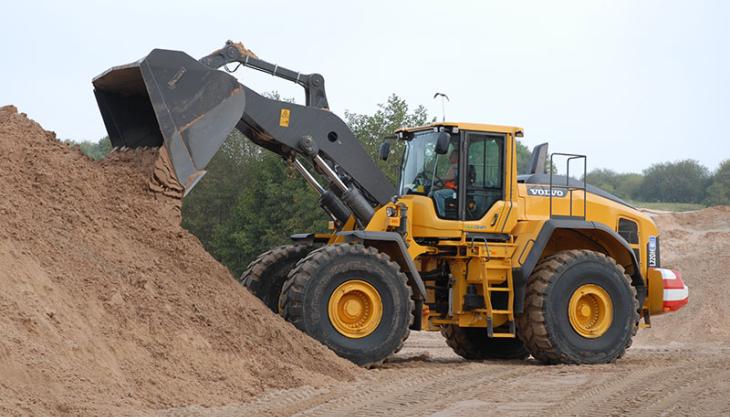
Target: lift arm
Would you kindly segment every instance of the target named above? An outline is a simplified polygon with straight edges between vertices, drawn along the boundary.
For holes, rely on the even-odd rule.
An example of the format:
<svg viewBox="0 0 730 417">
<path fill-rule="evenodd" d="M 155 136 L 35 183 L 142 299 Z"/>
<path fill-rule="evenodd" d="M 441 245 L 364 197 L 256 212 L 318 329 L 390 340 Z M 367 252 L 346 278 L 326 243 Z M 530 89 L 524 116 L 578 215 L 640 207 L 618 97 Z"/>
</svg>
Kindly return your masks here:
<svg viewBox="0 0 730 417">
<path fill-rule="evenodd" d="M 144 58 L 134 63 L 113 68 L 94 78 L 95 94 L 113 147 L 166 146 L 178 179 L 187 193 L 205 173 L 204 168 L 235 127 L 252 141 L 293 163 L 297 157 L 309 159 L 318 171 L 329 178 L 331 191 L 354 213 L 361 224 L 366 224 L 376 207 L 384 204 L 396 194 L 396 190 L 361 145 L 344 121 L 329 110 L 322 76 L 318 74 L 301 74 L 242 53 L 246 49 L 229 42 L 223 48 L 199 60 L 179 51 L 155 49 Z M 307 101 L 304 106 L 264 97 L 217 68 L 233 63 L 238 63 L 296 83 L 304 87 Z"/>
<path fill-rule="evenodd" d="M 305 91 L 305 96 L 306 106 L 324 109 L 329 109 L 328 103 L 325 91 L 324 79 L 322 75 L 314 73 L 312 74 L 303 74 L 257 58 L 252 52 L 248 50 L 240 43 L 235 43 L 229 40 L 223 48 L 215 51 L 209 55 L 200 59 L 201 63 L 213 69 L 218 69 L 228 64 L 235 63 L 296 83 L 303 87 Z"/>
</svg>

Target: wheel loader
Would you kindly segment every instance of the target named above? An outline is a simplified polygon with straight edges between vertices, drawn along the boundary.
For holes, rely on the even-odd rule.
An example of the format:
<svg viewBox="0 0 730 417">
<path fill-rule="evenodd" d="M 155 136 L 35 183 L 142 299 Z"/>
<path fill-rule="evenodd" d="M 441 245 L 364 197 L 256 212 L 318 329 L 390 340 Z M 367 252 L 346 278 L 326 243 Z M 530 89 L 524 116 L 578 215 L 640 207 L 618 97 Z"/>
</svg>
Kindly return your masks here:
<svg viewBox="0 0 730 417">
<path fill-rule="evenodd" d="M 405 143 L 398 184 L 393 186 L 341 118 L 330 111 L 322 75 L 300 73 L 259 59 L 241 44 L 229 42 L 209 55 L 197 60 L 180 51 L 156 49 L 137 62 L 112 68 L 93 79 L 94 91 L 111 142 L 116 148 L 160 147 L 179 190 L 187 194 L 204 175 L 206 166 L 234 128 L 258 145 L 281 156 L 283 161 L 299 172 L 319 195 L 321 207 L 331 219 L 329 232 L 293 235 L 291 244 L 272 248 L 252 262 L 241 278 L 242 283 L 276 313 L 341 356 L 365 367 L 378 364 L 400 349 L 412 330 L 440 331 L 453 351 L 467 360 L 524 359 L 531 356 L 544 363 L 595 364 L 613 362 L 624 354 L 639 327 L 649 327 L 651 316 L 676 311 L 687 303 L 688 290 L 677 271 L 660 267 L 660 234 L 651 218 L 620 199 L 585 182 L 587 164 L 585 155 L 548 153 L 546 143 L 534 148 L 528 175 L 517 175 L 516 140 L 524 135 L 521 127 L 485 124 L 444 122 L 400 129 L 381 145 L 381 158 L 389 157 L 391 139 Z M 226 72 L 231 64 L 257 70 L 297 83 L 305 89 L 304 106 L 264 97 Z M 556 174 L 560 161 L 566 162 L 565 175 Z"/>
</svg>

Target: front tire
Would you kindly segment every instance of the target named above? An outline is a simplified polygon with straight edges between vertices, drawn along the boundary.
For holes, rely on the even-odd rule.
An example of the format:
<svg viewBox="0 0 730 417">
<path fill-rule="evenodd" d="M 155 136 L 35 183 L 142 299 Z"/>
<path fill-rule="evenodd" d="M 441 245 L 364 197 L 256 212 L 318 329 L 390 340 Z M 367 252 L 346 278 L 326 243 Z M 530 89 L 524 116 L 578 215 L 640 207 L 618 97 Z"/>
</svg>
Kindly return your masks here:
<svg viewBox="0 0 730 417">
<path fill-rule="evenodd" d="M 300 243 L 275 247 L 263 253 L 248 265 L 247 269 L 241 276 L 239 280 L 248 290 L 264 302 L 273 312 L 278 313 L 278 307 L 281 291 L 289 273 L 298 262 L 316 248 L 315 244 Z"/>
<path fill-rule="evenodd" d="M 280 301 L 280 310 L 283 317 L 304 332 L 323 343 L 339 355 L 359 365 L 368 367 L 380 363 L 399 349 L 409 335 L 409 327 L 413 320 L 414 305 L 410 288 L 406 277 L 389 257 L 373 248 L 355 244 L 340 244 L 320 248 L 299 262 L 284 285 Z"/>
<path fill-rule="evenodd" d="M 530 354 L 526 349 L 522 341 L 516 338 L 492 338 L 488 337 L 487 328 L 471 328 L 459 327 L 455 325 L 449 325 L 441 328 L 441 333 L 445 338 L 448 346 L 457 354 L 467 360 L 501 360 L 526 359 Z"/>
<path fill-rule="evenodd" d="M 609 363 L 622 356 L 629 346 L 638 326 L 639 317 L 638 313 L 639 307 L 635 289 L 631 284 L 631 279 L 613 259 L 601 253 L 588 250 L 566 250 L 542 260 L 528 280 L 525 311 L 517 317 L 517 331 L 527 350 L 539 361 L 550 364 L 559 363 L 586 364 Z"/>
</svg>

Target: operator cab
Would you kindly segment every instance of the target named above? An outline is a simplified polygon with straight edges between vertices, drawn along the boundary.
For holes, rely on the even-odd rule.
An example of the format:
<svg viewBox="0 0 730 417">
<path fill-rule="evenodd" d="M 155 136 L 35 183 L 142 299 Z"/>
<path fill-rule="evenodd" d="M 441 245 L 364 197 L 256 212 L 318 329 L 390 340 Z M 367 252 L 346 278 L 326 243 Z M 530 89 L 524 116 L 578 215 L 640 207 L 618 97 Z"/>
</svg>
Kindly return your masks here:
<svg viewBox="0 0 730 417">
<path fill-rule="evenodd" d="M 402 129 L 396 132 L 396 138 L 407 141 L 399 178 L 399 195 L 413 194 L 427 196 L 431 198 L 439 218 L 450 220 L 480 220 L 496 202 L 504 199 L 505 165 L 505 142 L 509 133 L 519 129 L 489 125 L 441 123 L 410 129 Z"/>
</svg>

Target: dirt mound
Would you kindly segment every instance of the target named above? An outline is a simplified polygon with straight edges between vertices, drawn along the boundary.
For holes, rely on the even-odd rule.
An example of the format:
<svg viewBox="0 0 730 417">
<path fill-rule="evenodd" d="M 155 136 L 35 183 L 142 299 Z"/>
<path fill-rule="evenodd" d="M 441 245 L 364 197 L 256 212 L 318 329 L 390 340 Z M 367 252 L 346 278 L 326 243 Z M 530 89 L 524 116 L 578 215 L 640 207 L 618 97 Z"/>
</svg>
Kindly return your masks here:
<svg viewBox="0 0 730 417">
<path fill-rule="evenodd" d="M 94 162 L 59 140 L 10 105 L 0 109 L 0 341 L 0 415 L 142 415 L 148 410 L 194 404 L 210 405 L 240 402 L 267 389 L 331 383 L 352 378 L 357 369 L 279 318 L 233 280 L 227 270 L 206 253 L 195 237 L 179 227 L 180 199 L 149 191 L 148 181 L 156 160 L 156 150 L 116 152 L 104 161 Z"/>
<path fill-rule="evenodd" d="M 637 341 L 650 343 L 689 342 L 697 343 L 714 342 L 730 343 L 730 304 L 727 299 L 730 295 L 730 207 L 713 207 L 707 209 L 681 213 L 657 214 L 653 216 L 661 232 L 661 266 L 681 271 L 683 279 L 690 289 L 688 306 L 676 313 L 653 318 L 653 328 L 639 331 Z"/>
</svg>

